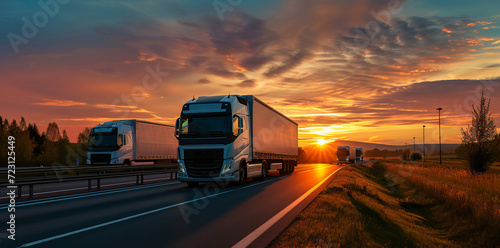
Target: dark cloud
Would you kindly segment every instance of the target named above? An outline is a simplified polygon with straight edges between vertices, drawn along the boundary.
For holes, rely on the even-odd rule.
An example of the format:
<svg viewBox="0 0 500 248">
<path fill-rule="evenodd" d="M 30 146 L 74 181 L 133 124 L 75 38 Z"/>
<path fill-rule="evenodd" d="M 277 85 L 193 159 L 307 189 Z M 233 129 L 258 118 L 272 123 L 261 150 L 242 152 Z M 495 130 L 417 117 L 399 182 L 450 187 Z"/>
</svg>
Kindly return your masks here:
<svg viewBox="0 0 500 248">
<path fill-rule="evenodd" d="M 256 87 L 257 85 L 258 84 L 254 81 L 256 80 L 248 79 L 243 81 L 238 84 L 239 87 Z"/>
<path fill-rule="evenodd" d="M 500 64 L 491 64 L 484 67 L 485 68 L 499 68 L 500 66 Z"/>
<path fill-rule="evenodd" d="M 209 57 L 207 56 L 193 56 L 188 59 L 188 62 L 191 66 L 196 67 L 200 67 L 205 64 L 205 63 L 209 61 Z"/>
<path fill-rule="evenodd" d="M 298 66 L 304 61 L 308 59 L 313 57 L 313 55 L 309 52 L 305 50 L 303 50 L 298 52 L 292 56 L 288 59 L 284 61 L 281 65 L 277 66 L 273 66 L 265 73 L 263 74 L 267 77 L 275 77 L 280 75 Z"/>
<path fill-rule="evenodd" d="M 211 83 L 211 81 L 207 79 L 203 78 L 201 80 L 200 78 L 197 82 L 200 84 L 207 84 Z"/>
<path fill-rule="evenodd" d="M 246 77 L 243 73 L 237 72 L 232 72 L 226 69 L 220 69 L 212 66 L 206 68 L 205 71 L 208 74 L 218 76 L 223 78 L 234 79 L 245 79 Z"/>
</svg>

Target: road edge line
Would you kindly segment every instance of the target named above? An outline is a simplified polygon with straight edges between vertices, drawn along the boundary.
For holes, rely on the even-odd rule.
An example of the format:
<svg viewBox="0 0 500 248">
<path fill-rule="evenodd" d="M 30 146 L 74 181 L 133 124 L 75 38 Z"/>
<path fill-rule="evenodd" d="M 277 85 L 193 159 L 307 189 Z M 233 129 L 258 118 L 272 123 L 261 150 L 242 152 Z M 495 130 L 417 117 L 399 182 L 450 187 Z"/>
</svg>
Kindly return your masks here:
<svg viewBox="0 0 500 248">
<path fill-rule="evenodd" d="M 272 226 L 275 224 L 300 203 L 311 194 L 338 171 L 346 167 L 344 166 L 339 168 L 333 172 L 327 177 L 320 182 L 289 205 L 263 224 L 237 243 L 231 247 L 234 248 L 241 248 L 249 246 L 253 242 L 258 238 Z"/>
</svg>

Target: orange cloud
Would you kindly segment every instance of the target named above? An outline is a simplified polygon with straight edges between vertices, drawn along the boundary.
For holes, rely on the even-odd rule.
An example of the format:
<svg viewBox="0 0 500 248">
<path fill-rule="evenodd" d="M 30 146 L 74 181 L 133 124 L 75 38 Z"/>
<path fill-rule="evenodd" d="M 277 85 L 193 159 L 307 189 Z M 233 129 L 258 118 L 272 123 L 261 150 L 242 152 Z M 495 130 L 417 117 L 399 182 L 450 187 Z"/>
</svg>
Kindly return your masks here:
<svg viewBox="0 0 500 248">
<path fill-rule="evenodd" d="M 36 103 L 32 103 L 35 105 L 52 106 L 65 107 L 72 106 L 87 105 L 86 103 L 73 101 L 69 100 L 57 100 L 53 99 L 41 98 L 44 102 Z"/>
</svg>

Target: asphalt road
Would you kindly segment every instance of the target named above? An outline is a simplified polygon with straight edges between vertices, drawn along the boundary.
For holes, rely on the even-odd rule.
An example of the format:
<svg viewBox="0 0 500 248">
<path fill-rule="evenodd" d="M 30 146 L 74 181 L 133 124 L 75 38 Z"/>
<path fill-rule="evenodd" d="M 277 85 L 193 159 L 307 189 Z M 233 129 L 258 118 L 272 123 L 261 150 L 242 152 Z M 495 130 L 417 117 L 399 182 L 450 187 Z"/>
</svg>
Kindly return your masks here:
<svg viewBox="0 0 500 248">
<path fill-rule="evenodd" d="M 290 223 L 293 219 L 324 187 L 333 177 L 333 173 L 342 167 L 337 165 L 321 164 L 304 164 L 298 166 L 293 174 L 281 177 L 274 173 L 264 180 L 248 180 L 244 186 L 237 186 L 206 184 L 196 188 L 189 188 L 184 184 L 174 181 L 56 197 L 20 202 L 16 204 L 16 241 L 7 239 L 7 223 L 9 214 L 5 204 L 0 205 L 0 225 L 5 226 L 0 229 L 0 247 L 115 247 L 228 247 L 237 246 L 262 247 L 266 245 Z"/>
</svg>

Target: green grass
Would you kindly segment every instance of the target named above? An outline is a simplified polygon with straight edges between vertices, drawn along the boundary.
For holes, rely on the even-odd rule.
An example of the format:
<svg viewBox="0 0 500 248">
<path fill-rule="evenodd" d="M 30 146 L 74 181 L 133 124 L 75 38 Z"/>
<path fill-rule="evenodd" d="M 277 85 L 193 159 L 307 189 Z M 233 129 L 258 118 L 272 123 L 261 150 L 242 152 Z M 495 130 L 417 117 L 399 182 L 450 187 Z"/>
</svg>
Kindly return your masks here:
<svg viewBox="0 0 500 248">
<path fill-rule="evenodd" d="M 332 181 L 314 201 L 298 215 L 296 219 L 271 243 L 269 247 L 495 247 L 500 245 L 500 222 L 482 219 L 471 213 L 464 212 L 444 203 L 435 196 L 416 186 L 409 180 L 412 176 L 405 178 L 392 171 L 395 165 L 385 164 L 378 161 L 370 165 L 355 165 L 342 170 L 337 173 Z"/>
</svg>

